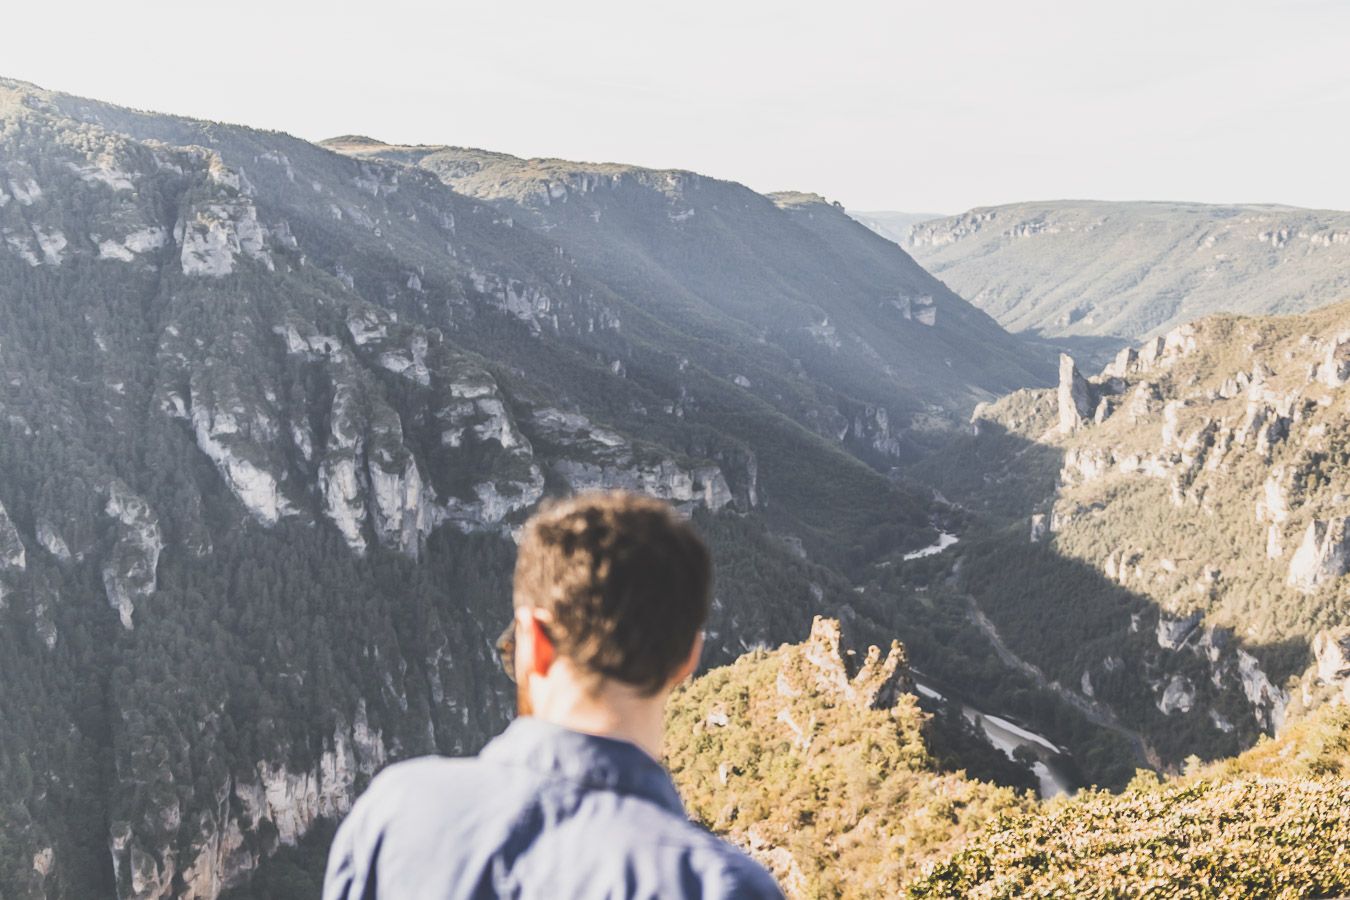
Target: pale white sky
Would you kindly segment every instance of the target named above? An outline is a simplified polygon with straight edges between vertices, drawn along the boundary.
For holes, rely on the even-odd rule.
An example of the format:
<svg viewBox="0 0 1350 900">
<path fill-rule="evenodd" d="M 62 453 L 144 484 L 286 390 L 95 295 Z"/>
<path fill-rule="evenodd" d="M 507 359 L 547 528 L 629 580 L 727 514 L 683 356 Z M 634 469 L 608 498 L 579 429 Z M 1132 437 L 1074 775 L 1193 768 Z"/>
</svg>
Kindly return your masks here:
<svg viewBox="0 0 1350 900">
<path fill-rule="evenodd" d="M 852 208 L 947 212 L 1015 200 L 1077 198 L 1274 202 L 1350 210 L 1350 2 L 1343 0 L 893 0 L 889 2 L 762 0 L 539 0 L 311 2 L 272 0 L 105 2 L 5 3 L 0 73 L 69 92 L 133 106 L 273 128 L 314 139 L 356 131 L 391 141 L 472 145 L 514 153 L 687 168 L 743 182 L 758 190 L 799 189 L 819 192 Z"/>
</svg>

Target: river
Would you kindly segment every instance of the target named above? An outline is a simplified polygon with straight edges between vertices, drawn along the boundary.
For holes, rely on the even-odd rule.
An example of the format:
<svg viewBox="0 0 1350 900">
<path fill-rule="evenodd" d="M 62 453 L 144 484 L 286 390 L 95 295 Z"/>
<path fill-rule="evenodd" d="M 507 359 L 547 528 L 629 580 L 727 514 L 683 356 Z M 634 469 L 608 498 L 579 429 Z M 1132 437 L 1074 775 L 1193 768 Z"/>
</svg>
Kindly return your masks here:
<svg viewBox="0 0 1350 900">
<path fill-rule="evenodd" d="M 940 532 L 937 542 L 926 547 L 905 554 L 903 558 L 906 561 L 927 557 L 940 553 L 948 547 L 960 541 L 957 535 L 944 532 Z"/>
<path fill-rule="evenodd" d="M 1062 749 L 1044 737 L 1001 717 L 985 713 L 965 704 L 961 705 L 962 714 L 970 723 L 979 727 L 988 742 L 1001 751 L 1011 760 L 1017 761 L 1013 753 L 1021 746 L 1037 757 L 1031 768 L 1038 779 L 1041 797 L 1045 799 L 1074 792 L 1076 786 L 1053 764 L 1053 757 L 1063 753 Z M 941 702 L 947 701 L 945 696 L 929 686 L 915 681 L 916 690 L 922 695 Z"/>
<path fill-rule="evenodd" d="M 1017 761 L 1013 753 L 1019 748 L 1025 748 L 1037 759 L 1030 767 L 1038 780 L 1041 794 L 1043 799 L 1074 792 L 1076 786 L 1054 765 L 1054 758 L 1063 755 L 1063 750 L 1044 737 L 1021 727 L 1006 719 L 980 711 L 968 705 L 961 704 L 962 715 L 972 724 L 978 726 L 988 742 L 1001 751 L 1011 760 Z M 959 541 L 958 535 L 941 531 L 936 542 L 928 546 L 905 554 L 903 558 L 907 561 L 936 555 Z M 914 686 L 921 695 L 946 703 L 945 696 L 929 686 L 917 681 Z"/>
</svg>

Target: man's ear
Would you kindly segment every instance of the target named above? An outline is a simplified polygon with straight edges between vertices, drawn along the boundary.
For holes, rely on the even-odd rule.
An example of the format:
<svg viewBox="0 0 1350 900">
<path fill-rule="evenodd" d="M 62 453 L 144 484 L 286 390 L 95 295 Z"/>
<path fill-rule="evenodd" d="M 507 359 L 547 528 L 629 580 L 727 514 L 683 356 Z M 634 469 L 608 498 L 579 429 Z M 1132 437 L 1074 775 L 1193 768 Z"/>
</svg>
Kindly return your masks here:
<svg viewBox="0 0 1350 900">
<path fill-rule="evenodd" d="M 539 619 L 526 608 L 521 608 L 517 614 L 517 631 L 520 648 L 518 659 L 518 673 L 522 675 L 532 675 L 546 676 L 551 668 L 556 658 L 556 650 Z"/>
<path fill-rule="evenodd" d="M 673 687 L 689 679 L 697 668 L 700 661 L 704 642 L 704 633 L 700 630 L 696 635 L 689 654 L 672 678 L 669 686 Z"/>
</svg>

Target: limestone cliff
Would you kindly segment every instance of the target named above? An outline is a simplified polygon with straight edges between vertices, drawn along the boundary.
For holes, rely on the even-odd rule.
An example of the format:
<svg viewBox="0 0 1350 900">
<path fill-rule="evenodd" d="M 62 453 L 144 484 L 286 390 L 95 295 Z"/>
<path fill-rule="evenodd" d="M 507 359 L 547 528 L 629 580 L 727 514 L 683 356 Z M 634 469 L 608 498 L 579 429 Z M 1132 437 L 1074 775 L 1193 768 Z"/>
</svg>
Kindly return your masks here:
<svg viewBox="0 0 1350 900">
<path fill-rule="evenodd" d="M 843 607 L 847 590 L 835 585 L 824 604 L 807 587 L 886 551 L 931 543 L 937 501 L 884 472 L 950 422 L 971 398 L 1032 378 L 1036 355 L 862 229 L 817 234 L 827 210 L 778 204 L 747 189 L 698 176 L 565 184 L 546 208 L 563 214 L 602 199 L 603 209 L 552 232 L 542 218 L 459 192 L 435 173 L 404 161 L 346 156 L 284 134 L 131 110 L 0 79 L 0 746 L 0 892 L 7 896 L 214 896 L 271 852 L 339 814 L 379 759 L 473 752 L 502 725 L 512 702 L 491 648 L 508 603 L 514 533 L 543 499 L 593 487 L 630 487 L 668 499 L 718 538 L 726 559 L 706 649 L 710 660 L 791 636 L 814 610 Z M 602 244 L 626 256 L 625 235 L 685 235 L 715 257 L 726 243 L 697 237 L 712 209 L 707 189 L 754 201 L 757 251 L 728 263 L 740 286 L 734 299 L 709 291 L 702 262 L 631 281 L 573 227 L 602 224 Z M 806 293 L 773 273 L 787 235 L 801 276 L 830 289 Z M 797 563 L 780 536 L 796 538 L 811 571 L 786 577 Z M 360 751 L 362 715 L 384 750 Z M 912 298 L 909 319 L 889 301 Z M 782 300 L 783 321 L 761 314 Z"/>
<path fill-rule="evenodd" d="M 1339 623 L 1349 556 L 1344 535 L 1346 497 L 1350 496 L 1350 398 L 1342 374 L 1348 307 L 1341 305 L 1301 317 L 1212 318 L 1179 327 L 1142 345 L 1122 350 L 1099 376 L 1083 378 L 1070 358 L 1064 358 L 1056 394 L 1016 394 L 976 412 L 976 436 L 986 448 L 985 486 L 1040 484 L 1044 493 L 1022 492 L 1021 513 L 1030 519 L 1032 539 L 1050 547 L 1046 563 L 1105 583 L 1088 595 L 1047 598 L 1046 606 L 1071 614 L 1084 605 L 1121 624 L 1109 652 L 1105 643 L 1077 665 L 1071 676 L 1063 665 L 1068 654 L 1040 650 L 1039 663 L 1062 672 L 1065 683 L 1116 683 L 1133 670 L 1134 688 L 1120 688 L 1115 703 L 1132 708 L 1140 694 L 1150 697 L 1153 710 L 1133 714 L 1165 735 L 1164 720 L 1208 719 L 1217 747 L 1230 735 L 1249 734 L 1252 724 L 1269 733 L 1306 704 L 1296 685 L 1312 656 L 1315 623 Z M 1045 466 L 1029 481 L 1027 462 Z M 1027 518 L 1019 525 L 1020 540 L 1026 542 Z M 1236 697 L 1248 710 L 1234 717 Z M 1270 652 L 1270 645 L 1286 641 L 1286 650 Z"/>
</svg>

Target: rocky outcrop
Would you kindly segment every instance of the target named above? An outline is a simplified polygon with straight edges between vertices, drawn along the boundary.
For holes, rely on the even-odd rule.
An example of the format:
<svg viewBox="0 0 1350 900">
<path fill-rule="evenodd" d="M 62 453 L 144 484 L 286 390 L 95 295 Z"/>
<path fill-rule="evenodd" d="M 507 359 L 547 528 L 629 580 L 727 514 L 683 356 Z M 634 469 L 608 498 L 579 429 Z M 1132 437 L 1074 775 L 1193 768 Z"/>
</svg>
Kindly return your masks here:
<svg viewBox="0 0 1350 900">
<path fill-rule="evenodd" d="M 63 562 L 68 562 L 73 559 L 73 555 L 67 542 L 55 525 L 45 518 L 39 518 L 36 527 L 36 536 L 40 545 L 57 559 Z"/>
<path fill-rule="evenodd" d="M 251 459 L 260 440 L 271 440 L 275 435 L 278 427 L 260 409 L 252 413 L 244 408 L 215 405 L 195 391 L 191 403 L 191 419 L 198 447 L 214 462 L 233 493 L 257 520 L 265 525 L 273 525 L 284 515 L 295 511 L 294 505 L 282 494 L 279 478 L 258 461 Z"/>
<path fill-rule="evenodd" d="M 902 455 L 904 444 L 900 434 L 893 430 L 888 409 L 883 406 L 868 404 L 856 410 L 844 438 L 845 441 L 852 440 L 869 449 L 884 456 L 894 457 Z"/>
<path fill-rule="evenodd" d="M 3 505 L 0 505 L 0 610 L 4 610 L 8 605 L 8 595 L 17 588 L 18 578 L 26 570 L 27 564 L 26 550 L 18 531 Z"/>
<path fill-rule="evenodd" d="M 1317 376 L 1322 383 L 1330 387 L 1340 387 L 1350 382 L 1350 332 L 1337 335 L 1330 343 L 1325 356 L 1318 365 Z"/>
<path fill-rule="evenodd" d="M 330 432 L 322 446 L 318 478 L 325 513 L 358 555 L 368 550 L 367 525 L 379 543 L 416 558 L 428 534 L 445 522 L 466 531 L 499 528 L 507 517 L 536 503 L 543 494 L 543 473 L 534 461 L 532 445 L 519 430 L 497 386 L 484 371 L 473 379 L 452 381 L 447 387 L 448 398 L 434 416 L 441 446 L 451 451 L 475 450 L 481 467 L 484 456 L 497 452 L 503 474 L 479 467 L 471 495 L 441 498 L 428 481 L 420 458 L 409 448 L 399 413 L 372 392 L 364 391 L 352 375 L 339 375 L 329 416 Z"/>
<path fill-rule="evenodd" d="M 530 427 L 551 445 L 559 448 L 561 458 L 552 463 L 551 470 L 576 492 L 605 488 L 622 488 L 641 492 L 671 501 L 687 510 L 698 504 L 715 511 L 732 502 L 733 495 L 721 467 L 714 465 L 693 465 L 667 457 L 642 459 L 636 446 L 617 433 L 597 425 L 581 414 L 547 408 L 534 411 Z"/>
<path fill-rule="evenodd" d="M 240 259 L 254 260 L 271 272 L 276 267 L 268 248 L 267 230 L 259 221 L 256 208 L 249 196 L 251 187 L 240 173 L 227 167 L 217 153 L 193 147 L 182 154 L 187 165 L 206 170 L 206 184 L 199 190 L 210 195 L 196 200 L 181 214 L 173 229 L 173 239 L 179 250 L 179 261 L 183 274 L 192 277 L 220 278 L 234 273 Z M 126 255 L 144 251 L 133 247 L 152 248 L 160 241 L 160 230 L 104 250 L 108 257 L 126 260 Z"/>
<path fill-rule="evenodd" d="M 257 261 L 271 269 L 274 265 L 266 246 L 265 231 L 258 220 L 256 210 L 250 202 L 241 198 L 201 204 L 192 209 L 175 225 L 174 238 L 180 249 L 180 262 L 184 275 L 219 278 L 232 273 L 241 257 Z"/>
<path fill-rule="evenodd" d="M 1258 721 L 1267 732 L 1275 734 L 1283 725 L 1290 699 L 1288 692 L 1272 683 L 1255 657 L 1239 648 L 1236 652 L 1238 663 L 1238 674 L 1244 693 L 1256 714 Z"/>
<path fill-rule="evenodd" d="M 1062 434 L 1071 434 L 1082 426 L 1084 422 L 1092 417 L 1097 403 L 1097 394 L 1092 385 L 1080 373 L 1073 359 L 1066 354 L 1061 354 L 1059 366 L 1059 382 L 1057 390 L 1059 429 Z"/>
<path fill-rule="evenodd" d="M 863 709 L 886 709 L 894 705 L 899 695 L 908 691 L 910 687 L 904 648 L 894 640 L 883 658 L 881 649 L 874 645 L 868 647 L 861 657 L 858 651 L 847 646 L 841 624 L 838 620 L 815 616 L 808 641 L 801 648 L 803 657 L 813 668 L 814 687 L 817 691 L 840 698 Z"/>
<path fill-rule="evenodd" d="M 442 446 L 461 449 L 468 441 L 486 442 L 495 441 L 501 449 L 522 458 L 533 458 L 533 449 L 509 410 L 507 399 L 489 373 L 477 367 L 461 367 L 447 386 L 448 398 L 435 414 Z M 591 427 L 588 422 L 583 427 Z"/>
<path fill-rule="evenodd" d="M 230 777 L 215 791 L 213 802 L 199 813 L 186 847 L 175 840 L 181 825 L 176 800 L 161 808 L 152 825 L 114 820 L 109 831 L 109 847 L 121 896 L 141 900 L 214 900 L 223 890 L 241 884 L 277 846 L 295 846 L 319 820 L 338 821 L 354 803 L 358 778 L 369 778 L 385 765 L 389 755 L 381 734 L 370 729 L 362 701 L 350 726 L 337 728 L 315 765 L 299 772 L 284 763 L 258 761 L 255 770 Z"/>
<path fill-rule="evenodd" d="M 1164 614 L 1159 617 L 1156 633 L 1157 644 L 1160 648 L 1173 651 L 1178 650 L 1196 633 L 1203 618 L 1202 614 L 1197 611 L 1183 618 L 1174 618 Z"/>
<path fill-rule="evenodd" d="M 1030 522 L 1029 539 L 1031 543 L 1038 543 L 1045 539 L 1049 531 L 1049 523 L 1048 516 L 1042 513 L 1032 515 Z"/>
<path fill-rule="evenodd" d="M 105 512 L 114 522 L 118 539 L 103 567 L 102 576 L 109 605 L 115 609 L 124 628 L 132 629 L 135 599 L 151 595 L 157 587 L 157 564 L 164 545 L 158 518 L 145 501 L 118 481 L 110 486 Z"/>
<path fill-rule="evenodd" d="M 533 330 L 540 331 L 546 325 L 554 331 L 559 330 L 559 319 L 555 308 L 556 304 L 548 291 L 540 286 L 489 273 L 470 271 L 470 279 L 474 290 L 494 303 L 502 312 L 528 324 Z M 620 324 L 616 315 L 601 316 L 602 327 L 617 330 Z"/>
<path fill-rule="evenodd" d="M 1291 513 L 1290 496 L 1290 472 L 1283 464 L 1272 468 L 1262 486 L 1262 494 L 1256 505 L 1256 521 L 1261 522 L 1269 521 L 1274 526 L 1281 525 L 1287 521 Z"/>
<path fill-rule="evenodd" d="M 1208 668 L 1210 685 L 1219 690 L 1237 689 L 1246 700 L 1256 724 L 1264 731 L 1272 733 L 1282 726 L 1290 700 L 1289 693 L 1272 682 L 1254 655 L 1239 647 L 1230 629 L 1204 625 L 1203 613 L 1196 611 L 1183 617 L 1160 613 L 1156 628 L 1156 643 L 1160 649 L 1169 653 L 1186 653 L 1201 658 Z M 1198 703 L 1198 694 L 1194 682 L 1184 675 L 1174 673 L 1163 680 L 1150 682 L 1156 695 L 1155 705 L 1166 715 L 1189 713 Z M 1215 727 L 1226 733 L 1233 729 L 1232 723 L 1223 718 L 1226 728 L 1216 723 Z M 1166 669 L 1173 665 L 1164 657 L 1152 663 Z M 1211 570 L 1212 579 L 1218 579 L 1217 570 Z M 1127 570 L 1122 560 L 1121 571 Z"/>
<path fill-rule="evenodd" d="M 1339 691 L 1344 702 L 1350 702 L 1350 627 L 1338 628 L 1319 631 L 1312 642 L 1315 661 L 1314 670 L 1316 678 L 1323 684 Z"/>
<path fill-rule="evenodd" d="M 440 519 L 433 491 L 425 484 L 415 456 L 406 452 L 401 459 L 373 458 L 368 468 L 370 495 L 373 499 L 373 525 L 381 544 L 394 548 L 409 557 L 417 558 L 424 540 Z"/>
<path fill-rule="evenodd" d="M 1350 532 L 1346 529 L 1350 518 L 1340 517 L 1329 521 L 1315 520 L 1310 523 L 1290 563 L 1287 579 L 1289 585 L 1305 593 L 1313 593 L 1344 575 L 1350 567 Z"/>
<path fill-rule="evenodd" d="M 363 428 L 359 416 L 354 386 L 346 382 L 336 385 L 329 418 L 330 433 L 318 472 L 318 484 L 324 503 L 324 511 L 352 550 L 361 555 L 367 548 L 363 527 L 367 512 L 362 462 L 364 443 Z"/>
<path fill-rule="evenodd" d="M 1140 353 L 1135 347 L 1127 347 L 1120 350 L 1113 362 L 1104 368 L 1102 373 L 1104 377 L 1122 379 L 1138 371 L 1140 363 Z"/>
<path fill-rule="evenodd" d="M 1195 702 L 1195 688 L 1188 678 L 1180 675 L 1173 675 L 1168 680 L 1156 703 L 1158 709 L 1165 715 L 1171 715 L 1178 712 L 1189 713 Z"/>
<path fill-rule="evenodd" d="M 26 567 L 26 551 L 17 529 L 4 507 L 0 504 L 0 571 L 23 571 Z"/>
<path fill-rule="evenodd" d="M 716 511 L 731 501 L 732 496 L 721 470 L 715 466 L 686 468 L 673 460 L 661 460 L 645 463 L 626 460 L 610 464 L 565 458 L 553 464 L 552 468 L 574 492 L 603 489 L 620 488 L 640 492 L 682 505 L 700 504 Z"/>
</svg>

